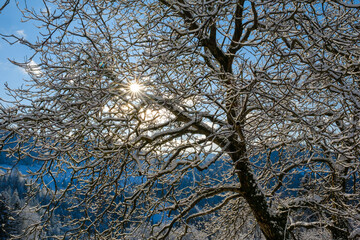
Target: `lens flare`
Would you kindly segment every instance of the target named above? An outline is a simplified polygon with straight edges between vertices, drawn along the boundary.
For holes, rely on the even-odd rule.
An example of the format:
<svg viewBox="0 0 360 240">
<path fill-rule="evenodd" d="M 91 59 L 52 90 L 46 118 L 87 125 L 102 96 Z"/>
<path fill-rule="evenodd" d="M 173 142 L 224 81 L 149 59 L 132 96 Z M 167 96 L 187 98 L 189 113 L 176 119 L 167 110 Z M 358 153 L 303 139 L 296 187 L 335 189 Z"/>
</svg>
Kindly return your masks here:
<svg viewBox="0 0 360 240">
<path fill-rule="evenodd" d="M 141 92 L 141 90 L 142 88 L 140 84 L 136 83 L 131 83 L 133 84 L 130 84 L 129 88 L 132 93 L 137 93 Z"/>
</svg>

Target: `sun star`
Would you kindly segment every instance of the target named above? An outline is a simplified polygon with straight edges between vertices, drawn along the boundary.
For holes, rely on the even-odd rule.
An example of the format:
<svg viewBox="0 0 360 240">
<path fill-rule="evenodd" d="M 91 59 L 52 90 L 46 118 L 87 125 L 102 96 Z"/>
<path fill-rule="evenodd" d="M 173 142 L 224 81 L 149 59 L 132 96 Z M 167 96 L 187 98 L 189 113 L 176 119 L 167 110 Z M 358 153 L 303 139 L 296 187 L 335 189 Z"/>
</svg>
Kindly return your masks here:
<svg viewBox="0 0 360 240">
<path fill-rule="evenodd" d="M 130 84 L 129 88 L 132 93 L 139 93 L 141 90 L 141 85 L 137 83 L 134 83 Z"/>
</svg>

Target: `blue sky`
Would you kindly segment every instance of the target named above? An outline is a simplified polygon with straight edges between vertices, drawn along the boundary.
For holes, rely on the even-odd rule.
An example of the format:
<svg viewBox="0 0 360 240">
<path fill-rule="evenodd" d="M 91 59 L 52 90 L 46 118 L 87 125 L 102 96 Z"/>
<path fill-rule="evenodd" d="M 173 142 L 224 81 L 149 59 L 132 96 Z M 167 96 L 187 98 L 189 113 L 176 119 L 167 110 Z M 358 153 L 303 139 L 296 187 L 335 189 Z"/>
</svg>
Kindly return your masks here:
<svg viewBox="0 0 360 240">
<path fill-rule="evenodd" d="M 8 83 L 9 86 L 13 88 L 21 86 L 23 84 L 25 84 L 24 79 L 29 79 L 29 78 L 25 70 L 21 68 L 14 65 L 8 61 L 8 58 L 13 60 L 20 61 L 24 61 L 28 58 L 32 56 L 33 52 L 29 48 L 22 46 L 19 44 L 10 45 L 4 40 L 0 38 L 0 98 L 9 99 L 5 92 L 5 88 L 4 84 Z M 29 22 L 21 23 L 21 13 L 17 7 L 16 1 L 10 1 L 10 3 L 0 14 L 0 33 L 7 35 L 13 34 L 22 37 L 26 39 L 35 40 L 38 30 L 33 24 Z M 41 3 L 41 1 L 33 1 L 32 4 L 36 2 Z M 0 0 L 1 4 L 3 0 Z M 19 1 L 23 3 L 25 1 Z"/>
</svg>

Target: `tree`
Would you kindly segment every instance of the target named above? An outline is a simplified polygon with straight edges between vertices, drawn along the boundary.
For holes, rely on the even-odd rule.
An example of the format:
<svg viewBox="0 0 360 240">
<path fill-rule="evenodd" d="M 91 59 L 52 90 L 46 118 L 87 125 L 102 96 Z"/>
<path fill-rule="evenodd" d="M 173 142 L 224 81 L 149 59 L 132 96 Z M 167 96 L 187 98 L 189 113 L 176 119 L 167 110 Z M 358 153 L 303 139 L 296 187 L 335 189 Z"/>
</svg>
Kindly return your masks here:
<svg viewBox="0 0 360 240">
<path fill-rule="evenodd" d="M 6 0 L 5 2 L 0 5 L 0 14 L 1 12 L 10 2 L 10 0 Z"/>
<path fill-rule="evenodd" d="M 47 203 L 47 196 L 37 192 L 29 192 L 28 187 L 29 183 L 17 169 L 11 169 L 11 171 L 6 172 L 0 172 L 0 239 L 12 239 L 10 237 L 21 236 L 21 239 L 28 240 L 42 238 L 40 239 L 50 238 L 54 235 L 61 233 L 61 222 L 57 216 L 61 207 L 60 205 L 56 212 L 48 219 L 50 223 L 46 229 L 42 229 L 43 234 L 38 236 L 38 232 L 27 231 L 33 225 L 41 222 L 41 211 L 36 213 L 36 208 L 40 203 L 45 204 Z"/>
<path fill-rule="evenodd" d="M 9 236 L 8 230 L 9 226 L 9 216 L 10 216 L 8 207 L 5 201 L 5 200 L 4 196 L 0 194 L 0 232 L 0 239 L 7 239 Z"/>
<path fill-rule="evenodd" d="M 24 9 L 25 18 L 40 23 L 41 37 L 35 44 L 13 36 L 4 36 L 32 47 L 36 54 L 26 63 L 12 62 L 27 69 L 32 79 L 27 88 L 13 90 L 14 106 L 1 109 L 2 146 L 18 143 L 8 149 L 10 154 L 32 158 L 42 163 L 34 177 L 52 195 L 52 203 L 46 206 L 47 213 L 51 214 L 61 202 L 69 203 L 69 210 L 80 214 L 68 220 L 69 228 L 65 235 L 75 238 L 92 238 L 107 239 L 124 237 L 147 230 L 142 237 L 163 239 L 169 236 L 185 236 L 192 227 L 200 223 L 199 229 L 213 237 L 218 230 L 216 218 L 224 225 L 248 236 L 256 236 L 246 220 L 252 219 L 267 240 L 294 239 L 306 229 L 326 231 L 335 239 L 355 239 L 359 226 L 358 212 L 359 196 L 359 78 L 360 40 L 359 5 L 349 1 L 248 1 L 240 0 L 206 1 L 176 0 L 112 1 L 94 0 L 44 1 L 45 7 L 40 11 Z M 233 209 L 229 217 L 247 224 L 243 228 L 228 224 L 223 209 Z M 69 179 L 65 188 L 56 186 L 65 179 Z M 249 213 L 238 216 L 239 208 Z"/>
</svg>

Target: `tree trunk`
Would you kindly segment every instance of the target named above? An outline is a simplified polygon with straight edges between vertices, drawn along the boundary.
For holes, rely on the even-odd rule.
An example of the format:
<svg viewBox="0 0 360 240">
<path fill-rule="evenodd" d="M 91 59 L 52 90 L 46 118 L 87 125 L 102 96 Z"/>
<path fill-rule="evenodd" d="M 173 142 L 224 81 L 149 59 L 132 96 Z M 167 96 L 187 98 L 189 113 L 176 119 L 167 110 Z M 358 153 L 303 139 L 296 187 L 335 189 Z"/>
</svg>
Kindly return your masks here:
<svg viewBox="0 0 360 240">
<path fill-rule="evenodd" d="M 275 213 L 273 213 L 267 203 L 265 196 L 257 182 L 253 174 L 249 164 L 249 161 L 245 155 L 246 151 L 245 144 L 240 144 L 244 146 L 230 146 L 231 156 L 235 164 L 235 170 L 239 179 L 241 185 L 242 195 L 249 205 L 250 208 L 266 239 L 269 240 L 283 240 L 286 233 L 285 229 L 287 220 L 286 215 L 278 215 Z"/>
<path fill-rule="evenodd" d="M 349 235 L 348 228 L 345 221 L 343 219 L 339 219 L 339 217 L 335 222 L 335 227 L 330 228 L 332 236 L 334 240 L 347 240 L 349 239 Z"/>
</svg>

